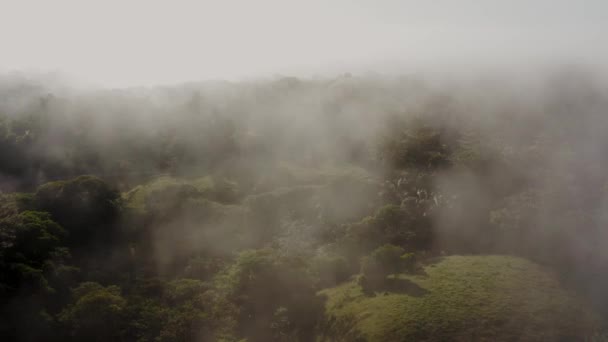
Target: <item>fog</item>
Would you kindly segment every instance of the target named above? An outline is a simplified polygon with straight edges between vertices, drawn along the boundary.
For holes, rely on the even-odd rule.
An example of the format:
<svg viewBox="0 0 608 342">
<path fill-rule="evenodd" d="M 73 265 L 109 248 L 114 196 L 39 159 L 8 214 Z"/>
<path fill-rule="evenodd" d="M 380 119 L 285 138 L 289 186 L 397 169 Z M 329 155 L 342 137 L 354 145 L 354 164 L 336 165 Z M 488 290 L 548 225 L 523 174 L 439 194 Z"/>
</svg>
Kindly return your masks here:
<svg viewBox="0 0 608 342">
<path fill-rule="evenodd" d="M 114 87 L 150 85 L 214 79 L 239 79 L 284 74 L 307 77 L 348 72 L 412 73 L 422 69 L 452 71 L 478 67 L 541 66 L 547 63 L 578 63 L 604 66 L 607 55 L 605 40 L 608 6 L 602 0 L 570 1 L 498 1 L 368 1 L 282 1 L 266 0 L 253 2 L 235 1 L 79 1 L 63 0 L 50 2 L 3 0 L 0 15 L 1 68 L 5 71 L 25 70 L 61 72 L 82 82 Z"/>
<path fill-rule="evenodd" d="M 608 43 L 608 4 L 603 1 L 303 1 L 53 1 L 0 1 L 0 275 L 0 294 L 7 304 L 0 307 L 0 332 L 13 340 L 70 340 L 293 341 L 374 340 L 356 325 L 369 314 L 341 319 L 331 316 L 321 291 L 350 285 L 361 299 L 395 295 L 400 273 L 424 278 L 426 267 L 454 255 L 522 257 L 554 277 L 560 288 L 595 317 L 589 325 L 558 321 L 569 316 L 561 311 L 541 339 L 520 335 L 521 341 L 606 336 L 608 243 L 608 156 Z M 443 339 L 432 321 L 409 336 Z M 523 324 L 537 317 L 554 318 L 544 306 L 539 312 L 515 311 Z M 500 341 L 516 334 L 498 323 L 487 338 Z M 396 254 L 397 271 L 383 269 L 389 262 L 377 256 L 388 251 Z M 452 328 L 462 336 L 468 334 L 474 325 Z M 401 294 L 424 298 L 426 290 L 414 294 L 404 290 Z M 518 288 L 517 293 L 531 294 L 538 289 Z M 513 270 L 496 270 L 500 278 Z"/>
</svg>

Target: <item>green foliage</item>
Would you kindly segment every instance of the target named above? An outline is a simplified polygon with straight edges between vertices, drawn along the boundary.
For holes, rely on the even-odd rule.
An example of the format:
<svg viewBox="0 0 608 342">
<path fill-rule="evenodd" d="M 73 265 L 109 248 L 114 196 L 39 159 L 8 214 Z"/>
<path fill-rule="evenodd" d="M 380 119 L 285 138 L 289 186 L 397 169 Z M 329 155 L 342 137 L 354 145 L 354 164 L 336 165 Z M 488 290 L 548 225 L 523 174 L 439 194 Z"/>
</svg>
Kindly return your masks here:
<svg viewBox="0 0 608 342">
<path fill-rule="evenodd" d="M 296 336 L 300 339 L 307 340 L 311 338 L 311 334 L 314 329 L 320 308 L 320 303 L 315 294 L 314 279 L 307 271 L 304 260 L 293 258 L 282 258 L 270 249 L 244 251 L 240 253 L 234 264 L 228 268 L 223 276 L 218 277 L 218 287 L 222 288 L 228 302 L 238 307 L 238 314 L 234 319 L 239 327 L 236 336 L 248 337 L 253 341 L 267 341 L 277 334 L 283 335 Z M 277 333 L 277 326 L 281 327 Z M 287 319 L 290 323 L 284 324 Z"/>
<path fill-rule="evenodd" d="M 312 272 L 318 279 L 319 284 L 318 286 L 322 288 L 336 285 L 345 281 L 354 273 L 350 267 L 345 257 L 337 255 L 325 254 L 314 256 L 311 264 Z"/>
<path fill-rule="evenodd" d="M 184 270 L 184 275 L 191 278 L 202 280 L 208 280 L 220 270 L 221 270 L 224 265 L 224 263 L 222 259 L 214 257 L 202 257 L 198 256 L 200 257 L 195 257 L 190 260 Z"/>
<path fill-rule="evenodd" d="M 599 326 L 599 317 L 583 300 L 564 287 L 551 271 L 523 259 L 505 256 L 450 256 L 430 262 L 419 274 L 400 275 L 394 280 L 401 284 L 370 297 L 355 281 L 319 292 L 327 297 L 325 318 L 320 330 L 319 341 L 354 341 L 358 339 L 372 342 L 421 340 L 428 341 L 467 340 L 510 341 L 582 340 Z"/>
<path fill-rule="evenodd" d="M 135 187 L 122 195 L 122 198 L 126 207 L 131 209 L 144 210 L 150 194 L 154 193 L 158 193 L 162 191 L 166 188 L 181 185 L 181 183 L 175 178 L 167 176 L 160 176 L 144 184 Z"/>
<path fill-rule="evenodd" d="M 128 323 L 125 336 L 126 340 L 141 341 L 154 341 L 159 336 L 161 331 L 166 324 L 167 311 L 170 309 L 164 305 L 155 298 L 150 295 L 148 299 L 131 296 L 128 300 L 128 305 L 125 314 L 125 319 Z"/>
<path fill-rule="evenodd" d="M 177 279 L 172 281 L 167 284 L 164 292 L 164 296 L 171 306 L 182 304 L 188 300 L 190 300 L 195 296 L 205 291 L 206 287 L 202 281 L 194 279 Z"/>
<path fill-rule="evenodd" d="M 424 207 L 420 208 L 416 204 L 399 206 L 390 204 L 382 207 L 375 212 L 373 216 L 369 216 L 356 223 L 348 225 L 345 234 L 340 240 L 341 248 L 351 255 L 351 259 L 368 253 L 379 246 L 386 244 L 390 244 L 410 249 L 417 249 L 422 250 L 429 247 L 432 237 L 432 222 Z"/>
<path fill-rule="evenodd" d="M 212 338 L 209 330 L 211 323 L 209 316 L 209 310 L 207 306 L 212 304 L 205 297 L 208 287 L 199 280 L 189 279 L 175 279 L 166 283 L 156 279 L 137 280 L 137 285 L 130 289 L 130 295 L 126 298 L 128 302 L 125 313 L 125 321 L 129 325 L 126 329 L 124 338 L 128 340 L 145 341 L 192 341 L 202 339 Z"/>
<path fill-rule="evenodd" d="M 17 257 L 22 257 L 30 262 L 40 264 L 62 245 L 63 240 L 67 237 L 66 231 L 58 224 L 51 220 L 51 214 L 44 212 L 25 211 L 19 214 L 15 223 L 14 221 L 15 237 L 14 246 L 17 251 Z"/>
<path fill-rule="evenodd" d="M 19 98 L 20 89 L 13 92 L 0 114 L 0 190 L 35 192 L 0 194 L 0 334 L 6 341 L 71 341 L 94 340 L 146 341 L 311 341 L 320 330 L 320 340 L 345 341 L 461 340 L 580 340 L 583 331 L 598 331 L 591 311 L 563 289 L 557 280 L 534 264 L 512 257 L 451 257 L 431 261 L 426 257 L 454 253 L 496 253 L 525 256 L 549 266 L 602 308 L 608 300 L 604 272 L 608 259 L 605 247 L 607 182 L 602 125 L 595 117 L 605 105 L 599 93 L 588 96 L 556 93 L 541 105 L 494 106 L 492 94 L 455 101 L 446 95 L 409 86 L 398 91 L 364 84 L 358 77 L 347 77 L 329 82 L 287 78 L 264 85 L 189 86 L 153 90 L 164 98 L 157 102 L 153 96 L 116 96 L 116 92 Z M 477 115 L 490 109 L 510 113 L 499 119 Z M 591 115 L 581 103 L 595 103 Z M 574 83 L 571 87 L 586 93 L 584 84 Z M 294 99 L 304 110 L 292 113 Z M 13 112 L 12 103 L 28 103 Z M 570 119 L 563 112 L 578 113 Z M 326 297 L 326 316 L 321 309 Z"/>
<path fill-rule="evenodd" d="M 51 340 L 59 333 L 54 326 L 54 320 L 51 314 L 53 307 L 51 298 L 59 299 L 69 283 L 70 278 L 64 271 L 70 267 L 66 266 L 70 256 L 69 251 L 64 245 L 68 233 L 52 219 L 50 213 L 33 211 L 22 211 L 26 206 L 23 202 L 28 196 L 18 195 L 11 195 L 0 198 L 0 297 L 4 303 L 0 307 L 0 334 L 11 341 L 19 336 L 25 340 L 33 341 L 45 338 Z"/>
<path fill-rule="evenodd" d="M 0 160 L 0 174 L 8 175 L 23 176 L 28 170 L 28 161 L 26 157 L 26 152 L 29 146 L 30 139 L 28 131 L 24 132 L 17 132 L 16 122 L 5 116 L 0 114 L 0 154 L 2 157 Z"/>
<path fill-rule="evenodd" d="M 405 253 L 400 256 L 401 263 L 400 261 L 400 266 L 402 267 L 401 271 L 404 272 L 409 273 L 415 271 L 416 265 L 416 255 L 413 253 Z"/>
<path fill-rule="evenodd" d="M 415 265 L 415 261 L 413 253 L 405 253 L 405 249 L 393 245 L 387 244 L 376 249 L 368 256 L 363 258 L 361 264 L 361 277 L 359 278 L 360 284 L 365 292 L 370 292 L 383 286 L 387 281 L 387 276 L 398 274 L 404 272 L 409 272 L 413 271 Z"/>
<path fill-rule="evenodd" d="M 165 316 L 161 330 L 157 339 L 160 341 L 190 341 L 210 337 L 208 329 L 209 327 L 208 317 L 209 313 L 205 309 L 205 301 L 204 294 L 207 288 L 201 281 L 193 279 L 176 279 L 166 284 L 163 296 L 163 306 L 165 309 Z"/>
<path fill-rule="evenodd" d="M 122 297 L 120 288 L 116 286 L 112 286 L 104 287 L 98 283 L 86 282 L 81 284 L 73 290 L 73 296 L 72 303 L 65 308 L 59 315 L 59 319 L 65 326 L 69 333 L 74 339 L 81 340 L 97 341 L 120 340 L 125 333 L 126 323 L 124 319 L 126 311 L 127 301 Z"/>
<path fill-rule="evenodd" d="M 162 188 L 164 189 L 151 191 L 146 198 L 144 207 L 146 211 L 155 215 L 160 218 L 169 217 L 182 207 L 186 201 L 192 198 L 202 197 L 201 195 L 195 187 L 185 184 L 178 185 L 173 185 Z"/>
<path fill-rule="evenodd" d="M 108 184 L 97 177 L 91 176 L 81 176 L 68 181 L 60 181 L 48 183 L 39 187 L 34 195 L 34 204 L 39 210 L 48 211 L 57 222 L 67 229 L 70 234 L 70 241 L 72 246 L 82 247 L 88 243 L 107 241 L 113 233 L 108 226 L 114 222 L 118 216 L 120 210 L 119 193 Z"/>
<path fill-rule="evenodd" d="M 3 238 L 0 252 L 2 276 L 0 274 L 0 282 L 4 288 L 16 291 L 26 289 L 35 292 L 39 290 L 52 291 L 45 274 L 53 271 L 55 267 L 59 267 L 70 254 L 62 246 L 67 235 L 64 229 L 50 218 L 50 214 L 43 212 L 26 211 L 0 219 L 0 230 Z"/>
<path fill-rule="evenodd" d="M 162 342 L 195 341 L 207 337 L 206 326 L 207 315 L 201 309 L 189 304 L 187 304 L 170 310 L 167 319 L 164 323 L 157 340 Z"/>
<path fill-rule="evenodd" d="M 33 209 L 32 203 L 32 195 L 27 193 L 17 193 L 5 194 L 0 192 L 0 219 L 5 219 L 9 217 L 17 215 L 19 212 Z"/>
<path fill-rule="evenodd" d="M 442 131 L 438 128 L 433 126 L 430 122 L 426 122 L 422 119 L 418 119 L 407 122 L 395 121 L 391 122 L 392 126 L 380 145 L 379 152 L 379 158 L 392 167 L 399 168 L 409 168 L 433 170 L 445 167 L 450 164 L 450 157 L 452 152 L 449 146 L 442 136 Z"/>
</svg>

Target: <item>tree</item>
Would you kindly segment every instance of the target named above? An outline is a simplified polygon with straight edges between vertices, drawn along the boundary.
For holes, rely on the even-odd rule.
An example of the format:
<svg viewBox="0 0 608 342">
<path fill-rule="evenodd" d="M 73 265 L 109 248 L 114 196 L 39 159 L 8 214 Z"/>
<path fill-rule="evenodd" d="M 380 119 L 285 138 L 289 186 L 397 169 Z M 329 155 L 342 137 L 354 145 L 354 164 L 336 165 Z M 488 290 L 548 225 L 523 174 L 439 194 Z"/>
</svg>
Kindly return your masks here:
<svg viewBox="0 0 608 342">
<path fill-rule="evenodd" d="M 113 232 L 109 229 L 118 217 L 120 206 L 120 194 L 108 184 L 94 176 L 82 176 L 66 181 L 58 181 L 45 184 L 39 187 L 34 195 L 34 205 L 40 210 L 50 212 L 53 218 L 70 232 L 70 245 L 81 248 L 92 242 L 105 242 L 112 237 Z"/>
<path fill-rule="evenodd" d="M 216 287 L 224 289 L 227 301 L 238 308 L 233 319 L 237 324 L 238 328 L 236 332 L 237 336 L 246 337 L 252 341 L 268 341 L 278 334 L 282 336 L 298 336 L 298 340 L 311 340 L 314 329 L 322 307 L 320 300 L 316 295 L 315 278 L 308 273 L 306 261 L 300 258 L 283 257 L 271 249 L 245 250 L 237 258 L 234 264 L 229 267 L 222 275 L 218 277 Z"/>
<path fill-rule="evenodd" d="M 413 253 L 406 253 L 404 249 L 393 245 L 387 244 L 376 249 L 368 256 L 363 258 L 361 265 L 361 274 L 362 276 L 359 280 L 364 290 L 376 288 L 385 284 L 389 275 L 395 275 L 404 272 L 413 272 L 415 259 Z"/>
<path fill-rule="evenodd" d="M 72 303 L 59 314 L 59 319 L 66 327 L 70 336 L 76 340 L 97 341 L 123 340 L 124 332 L 127 323 L 124 319 L 127 302 L 122 296 L 119 286 L 112 286 L 104 287 L 98 283 L 90 282 L 86 282 L 81 284 L 73 290 L 73 298 Z"/>
<path fill-rule="evenodd" d="M 0 219 L 0 236 L 2 236 L 2 248 L 0 248 L 1 268 L 0 283 L 4 288 L 16 291 L 26 289 L 35 292 L 39 290 L 52 291 L 46 278 L 46 273 L 52 271 L 54 266 L 61 265 L 65 257 L 69 256 L 68 250 L 63 247 L 63 242 L 67 235 L 65 230 L 50 218 L 50 214 L 44 212 L 27 211 Z"/>
<path fill-rule="evenodd" d="M 390 166 L 398 169 L 409 168 L 433 171 L 450 165 L 450 159 L 452 152 L 441 129 L 421 118 L 417 118 L 408 122 L 397 120 L 390 121 L 391 126 L 388 133 L 383 139 L 380 144 L 378 153 L 379 159 Z"/>
<path fill-rule="evenodd" d="M 423 249 L 429 247 L 432 236 L 431 221 L 427 214 L 429 203 L 405 203 L 401 206 L 389 204 L 379 208 L 372 216 L 368 216 L 358 222 L 348 225 L 345 233 L 340 242 L 346 254 L 350 256 L 350 260 L 356 263 L 360 255 L 364 255 L 384 244 L 389 244 L 397 246 L 402 246 L 409 249 Z"/>
<path fill-rule="evenodd" d="M 347 280 L 351 274 L 356 273 L 356 271 L 351 273 L 352 269 L 344 257 L 336 255 L 329 255 L 325 254 L 316 256 L 312 261 L 312 265 L 311 266 L 313 274 L 318 278 L 319 286 L 323 288 L 333 286 Z"/>
</svg>

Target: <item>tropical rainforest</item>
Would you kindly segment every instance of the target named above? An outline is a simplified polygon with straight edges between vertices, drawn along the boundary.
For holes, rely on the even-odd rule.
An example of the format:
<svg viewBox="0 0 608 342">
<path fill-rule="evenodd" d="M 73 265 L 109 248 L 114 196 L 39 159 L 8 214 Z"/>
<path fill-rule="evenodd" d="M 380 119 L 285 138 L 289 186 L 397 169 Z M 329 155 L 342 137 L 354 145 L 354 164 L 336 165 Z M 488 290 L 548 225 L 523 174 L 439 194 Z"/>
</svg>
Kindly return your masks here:
<svg viewBox="0 0 608 342">
<path fill-rule="evenodd" d="M 605 78 L 579 68 L 561 68 L 536 74 L 488 74 L 463 77 L 344 75 L 332 78 L 281 77 L 237 82 L 214 81 L 154 87 L 115 89 L 79 88 L 48 78 L 13 74 L 0 77 L 0 340 L 5 341 L 453 341 L 605 341 L 608 318 L 608 134 L 608 84 Z"/>
</svg>

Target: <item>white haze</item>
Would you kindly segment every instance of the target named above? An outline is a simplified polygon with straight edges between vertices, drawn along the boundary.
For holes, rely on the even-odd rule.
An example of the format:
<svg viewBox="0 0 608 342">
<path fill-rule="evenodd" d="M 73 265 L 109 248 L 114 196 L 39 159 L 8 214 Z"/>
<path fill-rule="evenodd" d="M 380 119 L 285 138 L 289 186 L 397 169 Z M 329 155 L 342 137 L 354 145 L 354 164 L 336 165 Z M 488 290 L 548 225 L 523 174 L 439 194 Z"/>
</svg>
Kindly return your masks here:
<svg viewBox="0 0 608 342">
<path fill-rule="evenodd" d="M 558 63 L 569 63 L 602 66 L 607 57 L 608 3 L 602 0 L 514 0 L 451 0 L 425 1 L 403 0 L 339 0 L 181 1 L 58 0 L 54 1 L 0 0 L 0 72 L 59 72 L 81 82 L 113 87 L 144 86 L 209 79 L 237 79 L 284 74 L 310 76 L 343 73 L 435 71 L 466 72 L 479 68 L 529 68 Z"/>
</svg>

